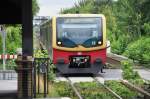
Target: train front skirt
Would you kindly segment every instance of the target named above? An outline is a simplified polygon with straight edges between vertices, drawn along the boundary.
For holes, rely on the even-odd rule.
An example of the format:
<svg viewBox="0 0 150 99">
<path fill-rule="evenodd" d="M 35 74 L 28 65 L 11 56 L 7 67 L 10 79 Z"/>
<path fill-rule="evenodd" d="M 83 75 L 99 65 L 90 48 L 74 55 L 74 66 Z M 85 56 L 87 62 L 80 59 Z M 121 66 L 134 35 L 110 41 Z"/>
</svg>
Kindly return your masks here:
<svg viewBox="0 0 150 99">
<path fill-rule="evenodd" d="M 79 67 L 78 69 L 78 67 L 74 68 L 70 67 L 68 64 L 55 64 L 56 67 L 61 74 L 69 74 L 73 73 L 71 74 L 82 73 L 86 73 L 97 74 L 102 71 L 102 70 L 104 66 L 103 64 L 98 64 L 94 63 L 96 64 L 91 64 L 90 67 L 84 68 Z"/>
</svg>

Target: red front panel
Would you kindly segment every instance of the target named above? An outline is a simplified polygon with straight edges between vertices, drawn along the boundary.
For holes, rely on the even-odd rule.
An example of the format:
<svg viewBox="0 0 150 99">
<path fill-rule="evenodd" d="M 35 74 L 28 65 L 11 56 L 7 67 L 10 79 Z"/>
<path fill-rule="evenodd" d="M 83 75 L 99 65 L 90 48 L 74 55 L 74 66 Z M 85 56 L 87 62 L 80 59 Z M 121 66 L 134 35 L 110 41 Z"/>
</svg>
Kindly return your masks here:
<svg viewBox="0 0 150 99">
<path fill-rule="evenodd" d="M 103 63 L 107 62 L 106 61 L 106 49 L 96 50 L 96 51 L 82 52 L 73 52 L 65 51 L 54 49 L 53 50 L 53 63 L 56 64 L 58 59 L 64 59 L 66 64 L 69 63 L 69 56 L 74 55 L 89 55 L 91 58 L 91 63 L 95 63 L 93 62 L 98 58 L 102 59 Z"/>
</svg>

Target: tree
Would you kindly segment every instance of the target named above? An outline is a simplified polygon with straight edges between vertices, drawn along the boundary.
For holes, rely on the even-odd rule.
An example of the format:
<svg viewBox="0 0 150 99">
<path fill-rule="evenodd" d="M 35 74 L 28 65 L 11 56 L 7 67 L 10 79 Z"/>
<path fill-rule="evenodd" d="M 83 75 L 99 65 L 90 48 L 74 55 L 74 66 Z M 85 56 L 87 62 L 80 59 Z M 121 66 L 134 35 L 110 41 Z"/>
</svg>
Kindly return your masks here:
<svg viewBox="0 0 150 99">
<path fill-rule="evenodd" d="M 38 13 L 39 9 L 40 9 L 38 4 L 37 1 L 38 0 L 32 0 L 32 7 L 33 5 L 32 9 L 33 15 L 36 15 Z"/>
<path fill-rule="evenodd" d="M 6 52 L 10 54 L 15 54 L 16 53 L 16 49 L 21 47 L 22 44 L 21 39 L 22 38 L 21 35 L 21 27 L 19 26 L 13 27 L 15 26 L 11 26 L 7 27 L 6 33 L 7 31 L 6 45 L 7 45 L 6 48 Z"/>
</svg>

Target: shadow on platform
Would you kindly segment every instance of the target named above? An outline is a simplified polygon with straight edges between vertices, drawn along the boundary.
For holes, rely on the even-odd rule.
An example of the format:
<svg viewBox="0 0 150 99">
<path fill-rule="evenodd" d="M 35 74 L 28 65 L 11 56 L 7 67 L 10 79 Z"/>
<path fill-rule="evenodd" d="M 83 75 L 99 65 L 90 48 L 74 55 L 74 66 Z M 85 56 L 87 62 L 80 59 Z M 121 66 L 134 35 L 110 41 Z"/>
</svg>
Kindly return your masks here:
<svg viewBox="0 0 150 99">
<path fill-rule="evenodd" d="M 17 91 L 16 90 L 13 90 L 9 91 L 0 91 L 0 99 L 17 99 Z"/>
</svg>

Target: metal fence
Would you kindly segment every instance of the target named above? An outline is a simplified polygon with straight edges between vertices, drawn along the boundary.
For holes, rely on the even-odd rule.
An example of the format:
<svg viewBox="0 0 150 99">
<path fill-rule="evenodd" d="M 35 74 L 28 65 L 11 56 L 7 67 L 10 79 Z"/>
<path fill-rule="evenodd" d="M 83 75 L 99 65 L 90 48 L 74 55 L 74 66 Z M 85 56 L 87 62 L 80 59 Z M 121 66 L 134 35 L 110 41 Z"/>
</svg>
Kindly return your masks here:
<svg viewBox="0 0 150 99">
<path fill-rule="evenodd" d="M 17 80 L 17 74 L 15 70 L 0 70 L 0 80 Z"/>
</svg>

